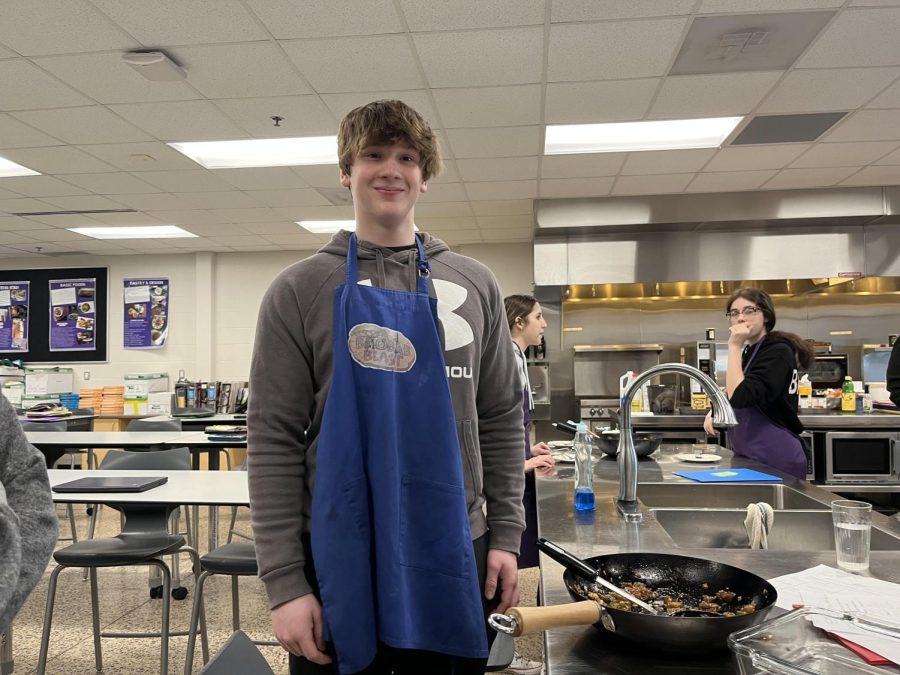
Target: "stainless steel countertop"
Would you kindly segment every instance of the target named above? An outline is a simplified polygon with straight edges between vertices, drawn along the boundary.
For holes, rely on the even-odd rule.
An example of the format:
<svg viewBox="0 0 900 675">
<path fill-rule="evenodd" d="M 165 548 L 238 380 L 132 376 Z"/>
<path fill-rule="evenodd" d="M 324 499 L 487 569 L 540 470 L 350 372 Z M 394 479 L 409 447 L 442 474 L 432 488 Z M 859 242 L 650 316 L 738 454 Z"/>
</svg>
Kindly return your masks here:
<svg viewBox="0 0 900 675">
<path fill-rule="evenodd" d="M 864 414 L 843 414 L 839 412 L 819 413 L 809 413 L 802 410 L 799 418 L 805 429 L 842 429 L 877 428 L 900 429 L 900 415 L 880 413 Z M 704 414 L 672 414 L 640 415 L 632 417 L 633 426 L 637 429 L 657 428 L 686 429 L 701 429 L 703 424 Z"/>
<path fill-rule="evenodd" d="M 596 511 L 589 515 L 576 514 L 573 508 L 573 466 L 560 463 L 553 475 L 537 479 L 539 535 L 563 546 L 582 558 L 625 551 L 666 552 L 706 558 L 737 566 L 768 578 L 799 571 L 820 564 L 836 567 L 835 553 L 831 552 L 807 552 L 730 549 L 678 549 L 647 508 L 642 506 L 644 517 L 641 523 L 626 523 L 619 518 L 614 502 L 618 492 L 617 463 L 611 459 L 599 459 L 595 465 Z M 729 652 L 724 651 L 702 659 L 677 659 L 622 644 L 592 627 L 551 629 L 545 635 L 546 675 L 652 673 L 711 673 L 737 673 Z M 672 475 L 672 471 L 715 467 L 719 468 L 740 467 L 758 468 L 769 473 L 779 472 L 735 456 L 723 447 L 718 452 L 724 459 L 716 465 L 683 463 L 673 457 L 680 449 L 665 444 L 653 457 L 639 461 L 639 483 L 672 482 L 692 483 L 686 479 Z M 541 554 L 541 603 L 549 605 L 573 602 L 563 583 L 563 567 Z M 900 552 L 871 551 L 870 575 L 900 584 Z M 834 498 L 832 494 L 807 482 L 784 476 L 784 484 L 827 504 Z M 873 512 L 873 526 L 900 537 L 900 521 Z"/>
</svg>

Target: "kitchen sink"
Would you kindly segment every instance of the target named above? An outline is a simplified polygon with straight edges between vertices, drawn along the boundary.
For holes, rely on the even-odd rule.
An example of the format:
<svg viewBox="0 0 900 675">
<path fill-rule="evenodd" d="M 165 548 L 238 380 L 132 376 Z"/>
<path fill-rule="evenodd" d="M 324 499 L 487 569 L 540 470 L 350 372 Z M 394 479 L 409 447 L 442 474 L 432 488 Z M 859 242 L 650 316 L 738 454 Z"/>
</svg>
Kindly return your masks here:
<svg viewBox="0 0 900 675">
<path fill-rule="evenodd" d="M 657 508 L 650 511 L 679 548 L 749 548 L 749 539 L 743 523 L 747 512 L 742 509 L 708 509 L 698 510 Z M 770 550 L 791 551 L 818 551 L 835 550 L 831 511 L 776 510 L 773 524 L 768 532 L 768 546 Z M 871 536 L 871 550 L 900 550 L 900 539 L 872 527 Z"/>
<path fill-rule="evenodd" d="M 748 504 L 758 502 L 767 502 L 775 509 L 798 509 L 830 511 L 830 506 L 819 501 L 792 488 L 779 484 L 734 484 L 662 483 L 643 483 L 638 486 L 637 497 L 646 507 L 699 508 L 745 508 Z"/>
</svg>

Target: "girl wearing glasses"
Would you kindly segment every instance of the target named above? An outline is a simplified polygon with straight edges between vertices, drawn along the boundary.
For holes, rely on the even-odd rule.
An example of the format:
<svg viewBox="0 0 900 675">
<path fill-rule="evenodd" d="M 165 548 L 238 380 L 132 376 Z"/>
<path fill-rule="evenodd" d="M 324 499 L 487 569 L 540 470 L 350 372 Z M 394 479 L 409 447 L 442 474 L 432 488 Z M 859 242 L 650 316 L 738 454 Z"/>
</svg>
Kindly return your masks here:
<svg viewBox="0 0 900 675">
<path fill-rule="evenodd" d="M 798 436 L 804 429 L 797 416 L 798 400 L 798 367 L 808 369 L 813 362 L 814 352 L 808 343 L 795 334 L 774 330 L 776 314 L 771 298 L 765 291 L 754 288 L 743 288 L 734 292 L 726 304 L 726 315 L 730 330 L 728 345 L 728 366 L 726 374 L 726 391 L 740 424 L 728 432 L 734 453 L 768 465 L 801 479 L 807 476 L 807 461 L 803 443 Z M 715 435 L 710 413 L 703 424 L 709 435 Z"/>
</svg>

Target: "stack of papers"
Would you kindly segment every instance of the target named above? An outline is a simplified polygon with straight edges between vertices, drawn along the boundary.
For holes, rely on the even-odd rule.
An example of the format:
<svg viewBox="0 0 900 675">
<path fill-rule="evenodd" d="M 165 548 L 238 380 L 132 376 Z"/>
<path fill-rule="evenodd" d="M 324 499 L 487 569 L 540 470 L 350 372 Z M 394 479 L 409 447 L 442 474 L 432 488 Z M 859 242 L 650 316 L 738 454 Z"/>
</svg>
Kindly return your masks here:
<svg viewBox="0 0 900 675">
<path fill-rule="evenodd" d="M 801 605 L 812 608 L 824 608 L 837 611 L 854 613 L 876 621 L 881 620 L 895 625 L 900 624 L 900 585 L 873 578 L 856 575 L 823 565 L 769 580 L 779 594 L 775 605 L 788 609 Z M 847 622 L 820 616 L 809 617 L 815 626 L 851 641 L 895 663 L 900 664 L 900 640 L 886 637 Z"/>
</svg>

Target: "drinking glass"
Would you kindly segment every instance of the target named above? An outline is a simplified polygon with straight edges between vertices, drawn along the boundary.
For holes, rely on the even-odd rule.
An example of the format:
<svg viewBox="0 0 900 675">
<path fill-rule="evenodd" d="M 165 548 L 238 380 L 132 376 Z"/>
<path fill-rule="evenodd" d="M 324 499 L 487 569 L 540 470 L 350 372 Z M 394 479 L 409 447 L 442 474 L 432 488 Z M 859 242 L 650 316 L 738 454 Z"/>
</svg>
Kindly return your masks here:
<svg viewBox="0 0 900 675">
<path fill-rule="evenodd" d="M 837 563 L 839 568 L 850 572 L 865 572 L 869 566 L 871 526 L 871 515 L 872 505 L 866 502 L 851 500 L 835 500 L 831 502 Z"/>
</svg>

